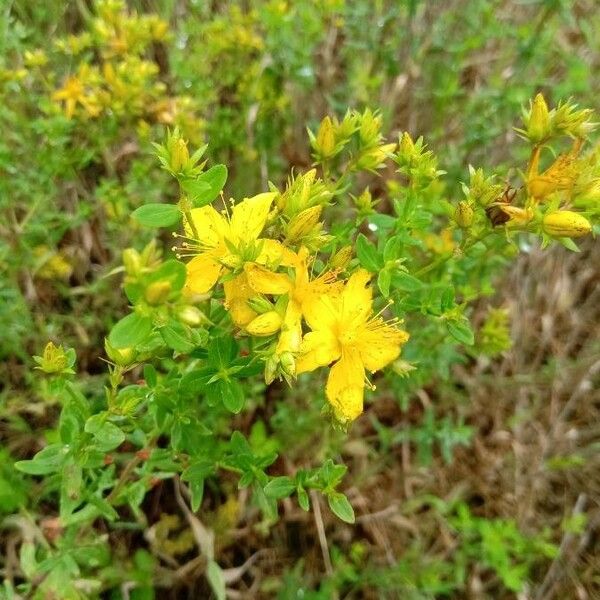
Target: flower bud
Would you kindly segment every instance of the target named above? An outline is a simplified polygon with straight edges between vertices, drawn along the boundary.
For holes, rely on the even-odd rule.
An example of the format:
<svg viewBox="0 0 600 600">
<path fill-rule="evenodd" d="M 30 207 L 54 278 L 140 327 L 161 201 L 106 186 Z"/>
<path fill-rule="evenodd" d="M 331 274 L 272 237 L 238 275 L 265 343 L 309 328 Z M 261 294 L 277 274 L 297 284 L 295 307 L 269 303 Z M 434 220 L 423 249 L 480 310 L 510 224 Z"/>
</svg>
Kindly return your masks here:
<svg viewBox="0 0 600 600">
<path fill-rule="evenodd" d="M 73 373 L 70 367 L 74 361 L 74 353 L 71 361 L 69 357 L 62 345 L 57 346 L 52 342 L 48 342 L 44 349 L 42 356 L 35 356 L 33 357 L 38 366 L 37 368 L 48 374 L 63 373 Z M 71 349 L 69 352 L 73 352 Z"/>
<path fill-rule="evenodd" d="M 131 365 L 135 361 L 136 355 L 134 348 L 130 347 L 122 348 L 118 349 L 113 347 L 106 338 L 104 345 L 106 354 L 112 362 L 119 366 L 125 367 Z"/>
<path fill-rule="evenodd" d="M 318 205 L 302 211 L 291 219 L 287 226 L 286 233 L 286 238 L 288 242 L 297 241 L 310 234 L 318 223 L 322 210 L 322 206 Z"/>
<path fill-rule="evenodd" d="M 454 219 L 458 226 L 464 229 L 468 229 L 472 225 L 474 217 L 474 212 L 472 207 L 468 203 L 464 201 L 460 201 L 454 213 Z"/>
<path fill-rule="evenodd" d="M 550 116 L 547 104 L 542 94 L 538 93 L 535 97 L 532 104 L 527 125 L 527 135 L 530 141 L 534 143 L 538 143 L 544 141 L 550 135 Z"/>
<path fill-rule="evenodd" d="M 276 311 L 271 311 L 255 317 L 246 327 L 246 331 L 251 335 L 259 337 L 264 337 L 272 335 L 280 329 L 282 321 L 280 316 Z"/>
<path fill-rule="evenodd" d="M 267 385 L 271 384 L 277 376 L 279 365 L 279 361 L 277 355 L 272 355 L 266 360 L 265 365 L 264 378 Z"/>
<path fill-rule="evenodd" d="M 338 251 L 331 259 L 330 264 L 333 269 L 344 269 L 348 264 L 352 258 L 353 250 L 352 246 L 345 246 Z"/>
<path fill-rule="evenodd" d="M 195 306 L 190 305 L 186 305 L 181 308 L 178 313 L 179 319 L 186 324 L 192 327 L 196 327 L 203 323 L 206 319 L 204 314 Z"/>
<path fill-rule="evenodd" d="M 128 248 L 123 251 L 122 255 L 122 259 L 127 275 L 134 277 L 137 277 L 140 273 L 142 265 L 141 257 L 139 253 L 134 248 Z"/>
<path fill-rule="evenodd" d="M 254 311 L 260 314 L 268 313 L 272 311 L 274 307 L 272 303 L 265 297 L 261 295 L 257 295 L 252 297 L 247 300 L 247 305 Z"/>
<path fill-rule="evenodd" d="M 405 158 L 408 163 L 415 153 L 415 146 L 413 141 L 411 137 L 408 132 L 404 132 L 400 138 L 398 154 Z"/>
<path fill-rule="evenodd" d="M 330 117 L 326 116 L 320 124 L 315 143 L 315 149 L 322 158 L 329 158 L 334 155 L 335 147 L 335 138 L 333 124 Z"/>
<path fill-rule="evenodd" d="M 368 108 L 361 116 L 360 120 L 359 137 L 360 141 L 363 146 L 370 146 L 378 142 L 381 125 L 381 117 L 378 115 L 374 115 Z"/>
<path fill-rule="evenodd" d="M 296 365 L 294 357 L 291 352 L 284 352 L 279 356 L 280 360 L 281 370 L 283 374 L 289 377 L 295 377 L 296 373 Z"/>
<path fill-rule="evenodd" d="M 174 140 L 171 152 L 170 161 L 170 166 L 173 172 L 177 173 L 181 172 L 189 160 L 189 153 L 186 141 L 179 137 Z"/>
<path fill-rule="evenodd" d="M 564 210 L 562 211 L 556 211 L 545 215 L 542 223 L 542 227 L 545 233 L 554 237 L 566 237 L 575 238 L 582 237 L 590 233 L 592 229 L 590 222 L 582 215 L 572 211 Z"/>
<path fill-rule="evenodd" d="M 157 281 L 150 284 L 145 291 L 145 300 L 151 305 L 155 306 L 161 304 L 166 301 L 172 289 L 171 283 L 168 281 Z"/>
</svg>

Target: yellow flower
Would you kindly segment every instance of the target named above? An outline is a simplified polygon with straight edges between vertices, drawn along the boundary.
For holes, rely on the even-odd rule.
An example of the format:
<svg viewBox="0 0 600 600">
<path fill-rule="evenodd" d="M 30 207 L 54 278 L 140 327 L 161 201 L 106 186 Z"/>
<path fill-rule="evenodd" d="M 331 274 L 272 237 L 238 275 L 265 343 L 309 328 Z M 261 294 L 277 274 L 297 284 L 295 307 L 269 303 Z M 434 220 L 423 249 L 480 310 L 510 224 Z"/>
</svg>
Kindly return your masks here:
<svg viewBox="0 0 600 600">
<path fill-rule="evenodd" d="M 410 338 L 406 332 L 398 328 L 394 322 L 385 322 L 381 317 L 372 314 L 372 290 L 367 286 L 371 275 L 361 268 L 350 277 L 342 292 L 337 296 L 324 296 L 303 315 L 312 331 L 306 334 L 300 348 L 301 354 L 296 363 L 296 373 L 308 372 L 336 361 L 330 371 L 326 388 L 326 395 L 337 419 L 343 423 L 350 422 L 359 416 L 363 409 L 363 399 L 365 383 L 365 369 L 372 372 L 380 370 L 399 356 L 401 346 Z"/>
<path fill-rule="evenodd" d="M 187 265 L 187 276 L 186 287 L 189 292 L 203 294 L 211 290 L 224 270 L 240 268 L 249 260 L 264 264 L 270 263 L 291 264 L 295 255 L 277 241 L 258 238 L 265 226 L 276 193 L 268 192 L 246 199 L 233 207 L 231 217 L 219 213 L 211 205 L 191 210 L 192 223 L 186 223 L 185 230 L 187 235 L 194 243 L 185 245 L 195 256 Z"/>
<path fill-rule="evenodd" d="M 539 201 L 542 201 L 555 192 L 567 190 L 573 186 L 578 174 L 577 164 L 575 154 L 571 153 L 559 155 L 553 164 L 541 174 L 532 173 L 527 182 L 527 189 L 530 196 Z"/>
<path fill-rule="evenodd" d="M 276 350 L 277 355 L 287 351 L 295 353 L 299 351 L 302 338 L 301 320 L 303 314 L 311 314 L 316 310 L 316 306 L 322 296 L 340 293 L 341 283 L 335 283 L 335 272 L 327 272 L 317 278 L 310 280 L 308 269 L 309 252 L 303 246 L 298 253 L 295 268 L 295 278 L 283 273 L 275 273 L 256 263 L 246 263 L 244 268 L 251 288 L 260 293 L 272 295 L 279 295 L 288 294 L 288 302 L 283 320 L 281 324 L 281 333 Z"/>
<path fill-rule="evenodd" d="M 84 85 L 78 76 L 68 77 L 62 88 L 55 91 L 52 96 L 53 101 L 65 101 L 65 114 L 68 119 L 73 118 L 77 104 L 81 104 L 89 116 L 93 117 L 98 116 L 100 109 L 94 97 L 86 94 Z"/>
</svg>

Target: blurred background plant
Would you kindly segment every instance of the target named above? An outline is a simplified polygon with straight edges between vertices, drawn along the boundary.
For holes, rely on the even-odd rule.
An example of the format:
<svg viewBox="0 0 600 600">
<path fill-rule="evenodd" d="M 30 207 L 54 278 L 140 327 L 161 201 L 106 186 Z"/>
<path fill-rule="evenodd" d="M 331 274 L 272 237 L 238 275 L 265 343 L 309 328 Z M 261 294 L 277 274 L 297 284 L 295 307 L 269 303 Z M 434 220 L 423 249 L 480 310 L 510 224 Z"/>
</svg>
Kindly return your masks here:
<svg viewBox="0 0 600 600">
<path fill-rule="evenodd" d="M 584 239 L 579 255 L 560 248 L 541 251 L 533 235 L 508 234 L 457 258 L 458 231 L 516 218 L 552 240 L 573 222 L 544 217 L 560 207 L 550 198 L 533 218 L 522 195 L 543 196 L 558 174 L 571 192 L 576 180 L 545 153 L 537 176 L 523 177 L 531 149 L 514 128 L 521 127 L 533 146 L 542 139 L 516 118 L 540 90 L 551 108 L 572 96 L 581 107 L 600 108 L 590 74 L 600 67 L 599 16 L 594 0 L 403 2 L 367 1 L 150 2 L 10 1 L 0 7 L 0 265 L 1 390 L 0 401 L 0 488 L 2 597 L 137 597 L 222 595 L 226 587 L 232 597 L 328 598 L 343 597 L 593 598 L 599 593 L 597 548 L 598 508 L 598 249 Z M 332 461 L 348 465 L 345 491 L 358 517 L 353 527 L 336 520 L 310 491 L 313 515 L 284 499 L 277 522 L 231 479 L 191 469 L 186 482 L 202 503 L 199 518 L 187 508 L 186 488 L 171 480 L 173 455 L 143 427 L 124 426 L 146 398 L 147 386 L 165 386 L 153 409 L 158 415 L 174 410 L 165 391 L 174 361 L 163 355 L 157 384 L 152 370 L 132 371 L 125 388 L 105 379 L 104 337 L 127 311 L 127 298 L 115 290 L 120 272 L 145 291 L 165 277 L 181 282 L 177 266 L 160 256 L 173 243 L 166 233 L 156 243 L 130 214 L 144 204 L 179 200 L 177 185 L 158 167 L 151 142 L 163 142 L 166 127 L 177 127 L 194 148 L 208 143 L 204 158 L 228 166 L 226 194 L 239 198 L 267 190 L 270 181 L 282 191 L 292 168 L 298 187 L 315 158 L 331 190 L 353 192 L 354 201 L 340 200 L 328 220 L 340 251 L 356 226 L 362 232 L 354 248 L 361 265 L 377 275 L 377 286 L 401 317 L 410 314 L 412 340 L 349 436 L 330 427 L 311 397 L 322 397 L 322 381 L 310 380 L 292 390 L 255 380 L 250 407 L 235 418 L 246 439 L 230 439 L 226 412 L 214 411 L 204 427 L 222 431 L 222 452 L 241 455 L 277 477 Z M 358 133 L 349 146 L 320 149 L 349 108 L 392 142 L 408 132 L 378 178 L 367 171 L 384 163 Z M 94 510 L 78 517 L 68 493 L 81 488 L 81 470 L 56 455 L 83 418 L 90 440 L 86 484 Z M 588 180 L 580 177 L 567 207 L 598 218 L 597 153 L 586 150 Z M 183 412 L 171 433 L 175 450 L 207 444 Z M 177 322 L 194 326 L 187 343 L 200 343 L 208 322 L 177 299 Z M 122 410 L 121 421 L 88 420 L 103 412 L 108 397 Z M 25 475 L 11 466 L 41 450 L 47 453 Z M 132 359 L 120 348 L 105 348 L 110 361 L 126 368 Z M 132 487 L 117 485 L 112 462 L 136 477 Z M 496 201 L 511 184 L 520 195 L 514 203 Z M 131 512 L 110 506 L 125 489 Z M 419 202 L 407 203 L 407 181 L 415 182 Z M 557 157 L 570 153 L 565 137 L 553 147 Z M 169 342 L 185 352 L 175 324 Z M 406 231 L 424 231 L 413 247 Z M 409 256 L 409 275 L 396 267 Z M 561 195 L 566 187 L 560 183 L 547 193 Z M 337 158 L 351 155 L 354 167 Z"/>
</svg>

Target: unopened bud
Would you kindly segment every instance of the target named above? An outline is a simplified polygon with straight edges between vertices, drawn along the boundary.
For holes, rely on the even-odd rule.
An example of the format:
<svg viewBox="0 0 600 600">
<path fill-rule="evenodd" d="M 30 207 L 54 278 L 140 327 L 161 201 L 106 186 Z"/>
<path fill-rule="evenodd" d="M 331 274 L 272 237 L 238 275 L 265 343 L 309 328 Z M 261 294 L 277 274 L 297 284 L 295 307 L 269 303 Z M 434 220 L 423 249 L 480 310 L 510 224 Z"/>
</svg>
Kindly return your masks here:
<svg viewBox="0 0 600 600">
<path fill-rule="evenodd" d="M 166 301 L 172 289 L 171 283 L 168 281 L 157 281 L 150 284 L 145 291 L 145 299 L 149 304 L 154 306 L 161 304 Z"/>
<path fill-rule="evenodd" d="M 361 117 L 359 133 L 360 142 L 365 146 L 372 145 L 378 141 L 381 125 L 381 116 L 375 116 L 368 108 Z"/>
<path fill-rule="evenodd" d="M 315 149 L 322 158 L 329 158 L 334 155 L 335 147 L 335 139 L 333 123 L 330 117 L 326 116 L 321 123 L 317 135 Z"/>
<path fill-rule="evenodd" d="M 256 295 L 247 300 L 247 305 L 254 311 L 260 314 L 271 312 L 274 308 L 272 303 L 265 297 L 261 295 Z"/>
<path fill-rule="evenodd" d="M 142 265 L 141 257 L 139 253 L 136 249 L 130 248 L 126 248 L 122 254 L 122 258 L 126 273 L 130 276 L 137 277 L 140 273 Z"/>
<path fill-rule="evenodd" d="M 353 250 L 351 246 L 345 246 L 338 251 L 332 258 L 330 264 L 333 269 L 344 269 L 348 264 L 352 258 Z"/>
<path fill-rule="evenodd" d="M 527 135 L 530 141 L 534 143 L 538 143 L 544 141 L 550 135 L 550 117 L 548 107 L 542 94 L 538 93 L 534 98 L 531 109 L 527 126 Z"/>
<path fill-rule="evenodd" d="M 276 355 L 272 355 L 266 360 L 265 365 L 264 378 L 267 385 L 271 384 L 274 380 L 277 375 L 278 371 L 279 363 L 278 359 Z"/>
<path fill-rule="evenodd" d="M 271 311 L 255 317 L 246 327 L 246 331 L 251 335 L 259 337 L 264 337 L 272 335 L 280 329 L 282 320 L 279 314 L 275 311 Z"/>
<path fill-rule="evenodd" d="M 202 311 L 196 307 L 191 305 L 188 305 L 181 308 L 178 313 L 179 319 L 186 324 L 192 327 L 196 327 L 203 323 L 206 319 Z"/>
<path fill-rule="evenodd" d="M 318 205 L 302 211 L 291 219 L 287 227 L 286 234 L 286 239 L 290 242 L 297 241 L 310 234 L 318 223 L 322 210 L 322 206 Z"/>
<path fill-rule="evenodd" d="M 472 207 L 468 203 L 464 201 L 460 201 L 454 213 L 454 219 L 458 226 L 464 229 L 470 228 L 473 222 L 474 216 L 474 212 Z"/>
<path fill-rule="evenodd" d="M 562 211 L 555 211 L 544 216 L 542 226 L 545 233 L 554 237 L 566 237 L 575 238 L 582 237 L 590 233 L 592 229 L 590 222 L 583 215 L 571 211 L 566 210 Z"/>
<path fill-rule="evenodd" d="M 183 168 L 189 161 L 189 152 L 187 146 L 187 142 L 181 138 L 177 138 L 174 142 L 171 152 L 170 161 L 170 166 L 173 172 L 177 173 L 181 172 Z"/>
<path fill-rule="evenodd" d="M 109 359 L 114 363 L 119 366 L 125 367 L 131 365 L 135 361 L 136 353 L 132 347 L 121 348 L 119 349 L 115 348 L 109 343 L 108 339 L 105 339 L 105 352 Z"/>
<path fill-rule="evenodd" d="M 409 159 L 414 155 L 415 151 L 415 146 L 413 141 L 411 137 L 408 132 L 404 132 L 400 138 L 398 154 L 402 156 L 405 160 Z"/>
<path fill-rule="evenodd" d="M 289 377 L 295 377 L 296 373 L 296 365 L 294 357 L 291 352 L 285 352 L 280 355 L 280 363 L 282 372 Z"/>
<path fill-rule="evenodd" d="M 51 374 L 65 372 L 74 372 L 69 369 L 69 358 L 62 345 L 57 346 L 52 342 L 48 342 L 44 349 L 42 356 L 35 356 L 33 357 L 38 366 L 37 368 L 48 374 Z"/>
</svg>

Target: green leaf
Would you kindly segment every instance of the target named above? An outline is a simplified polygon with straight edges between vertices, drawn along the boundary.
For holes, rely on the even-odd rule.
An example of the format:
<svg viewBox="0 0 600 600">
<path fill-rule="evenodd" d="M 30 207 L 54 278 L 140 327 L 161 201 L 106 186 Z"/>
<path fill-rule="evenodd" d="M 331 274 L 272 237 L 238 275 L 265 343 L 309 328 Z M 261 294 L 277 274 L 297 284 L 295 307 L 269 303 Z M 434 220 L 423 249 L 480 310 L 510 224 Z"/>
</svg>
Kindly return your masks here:
<svg viewBox="0 0 600 600">
<path fill-rule="evenodd" d="M 97 443 L 101 450 L 108 451 L 118 447 L 125 439 L 125 434 L 119 427 L 108 421 L 106 413 L 99 413 L 89 418 L 85 425 L 85 431 L 93 435 Z"/>
<path fill-rule="evenodd" d="M 356 253 L 362 266 L 370 272 L 378 272 L 383 266 L 383 262 L 375 247 L 363 234 L 359 234 L 356 241 Z"/>
<path fill-rule="evenodd" d="M 180 353 L 190 353 L 196 346 L 189 340 L 188 331 L 184 325 L 177 321 L 172 320 L 165 326 L 160 328 L 160 332 L 167 346 Z"/>
<path fill-rule="evenodd" d="M 232 336 L 222 336 L 212 340 L 208 349 L 208 362 L 217 369 L 225 369 L 229 367 L 231 362 L 236 358 L 238 350 L 237 344 L 236 343 Z"/>
<path fill-rule="evenodd" d="M 328 495 L 328 504 L 333 513 L 344 522 L 352 524 L 355 522 L 355 515 L 352 507 L 345 495 L 341 493 L 334 492 Z"/>
<path fill-rule="evenodd" d="M 141 224 L 150 227 L 170 227 L 178 223 L 181 217 L 180 209 L 175 205 L 156 203 L 151 203 L 140 207 L 135 210 L 131 215 Z"/>
<path fill-rule="evenodd" d="M 174 259 L 170 259 L 161 264 L 159 268 L 146 278 L 146 286 L 157 281 L 169 281 L 172 290 L 177 291 L 181 290 L 185 283 L 187 274 L 185 265 L 181 262 Z"/>
<path fill-rule="evenodd" d="M 392 283 L 393 287 L 403 291 L 413 292 L 418 290 L 422 288 L 423 284 L 420 280 L 416 278 L 404 271 L 395 271 L 392 276 Z"/>
<path fill-rule="evenodd" d="M 199 176 L 195 182 L 198 185 L 196 193 L 190 194 L 190 198 L 195 207 L 199 207 L 204 206 L 212 202 L 222 190 L 227 180 L 228 172 L 225 165 L 220 164 L 214 166 L 210 169 Z M 202 184 L 202 191 L 198 184 Z"/>
<path fill-rule="evenodd" d="M 30 460 L 19 461 L 14 464 L 15 468 L 20 471 L 32 475 L 44 475 L 56 472 L 63 466 L 68 454 L 68 448 L 60 444 L 52 444 L 43 449 L 39 452 Z"/>
<path fill-rule="evenodd" d="M 474 345 L 474 334 L 468 321 L 465 317 L 459 320 L 449 320 L 446 322 L 447 330 L 456 340 L 465 345 Z"/>
<path fill-rule="evenodd" d="M 306 512 L 310 509 L 310 502 L 308 494 L 303 487 L 298 487 L 297 492 L 299 506 Z"/>
<path fill-rule="evenodd" d="M 157 383 L 157 374 L 156 370 L 153 365 L 149 364 L 145 364 L 143 370 L 144 379 L 148 387 L 152 388 L 156 387 Z"/>
<path fill-rule="evenodd" d="M 443 291 L 441 295 L 440 304 L 442 313 L 443 313 L 453 308 L 455 304 L 455 291 L 453 286 L 447 286 Z"/>
<path fill-rule="evenodd" d="M 271 480 L 264 488 L 264 493 L 268 498 L 281 499 L 289 496 L 296 490 L 296 485 L 292 478 L 285 476 L 277 477 Z"/>
<path fill-rule="evenodd" d="M 239 413 L 243 408 L 245 401 L 245 396 L 243 388 L 239 382 L 233 378 L 229 380 L 219 380 L 214 384 L 216 387 L 221 400 L 226 409 L 235 414 Z"/>
<path fill-rule="evenodd" d="M 384 269 L 379 272 L 377 282 L 380 290 L 384 297 L 388 297 L 389 296 L 391 281 L 391 274 L 388 269 Z"/>
<path fill-rule="evenodd" d="M 225 582 L 222 570 L 218 564 L 213 560 L 209 560 L 206 573 L 208 581 L 215 595 L 217 600 L 226 600 L 226 589 Z"/>
<path fill-rule="evenodd" d="M 118 349 L 130 347 L 138 345 L 144 342 L 150 335 L 152 328 L 152 319 L 134 312 L 123 318 L 114 325 L 109 335 L 109 342 L 113 347 Z"/>
<path fill-rule="evenodd" d="M 204 484 L 206 477 L 214 471 L 212 463 L 208 461 L 202 461 L 191 465 L 183 471 L 181 478 L 190 484 L 192 510 L 196 511 L 199 509 L 202 502 L 204 490 Z"/>
<path fill-rule="evenodd" d="M 581 252 L 580 248 L 577 245 L 571 238 L 567 237 L 561 237 L 563 238 L 558 238 L 559 243 L 569 250 L 577 253 Z"/>
</svg>

